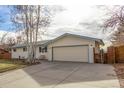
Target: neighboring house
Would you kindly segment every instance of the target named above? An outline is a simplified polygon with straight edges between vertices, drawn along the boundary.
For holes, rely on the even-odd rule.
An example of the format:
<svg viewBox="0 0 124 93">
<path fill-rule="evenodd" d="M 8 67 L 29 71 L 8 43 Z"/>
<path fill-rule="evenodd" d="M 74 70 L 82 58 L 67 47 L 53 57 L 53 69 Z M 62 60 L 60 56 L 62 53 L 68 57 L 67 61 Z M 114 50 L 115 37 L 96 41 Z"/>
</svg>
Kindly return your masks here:
<svg viewBox="0 0 124 93">
<path fill-rule="evenodd" d="M 11 59 L 11 53 L 8 53 L 10 52 L 2 48 L 0 48 L 0 59 Z"/>
<path fill-rule="evenodd" d="M 0 48 L 5 50 L 9 52 L 11 52 L 11 46 L 14 46 L 12 45 L 6 44 L 2 44 L 1 46 L 0 44 Z"/>
<path fill-rule="evenodd" d="M 94 38 L 83 36 L 72 34 L 66 33 L 52 40 L 48 40 L 42 41 L 37 43 L 36 58 L 41 58 L 48 59 L 48 61 L 64 61 L 79 62 L 83 62 L 94 63 L 94 52 L 97 53 L 101 52 L 100 51 L 100 45 L 104 45 L 103 41 L 100 39 Z M 12 51 L 12 58 L 26 58 L 27 56 L 27 50 L 25 44 L 20 44 L 22 45 L 16 45 L 11 48 L 13 48 Z"/>
</svg>

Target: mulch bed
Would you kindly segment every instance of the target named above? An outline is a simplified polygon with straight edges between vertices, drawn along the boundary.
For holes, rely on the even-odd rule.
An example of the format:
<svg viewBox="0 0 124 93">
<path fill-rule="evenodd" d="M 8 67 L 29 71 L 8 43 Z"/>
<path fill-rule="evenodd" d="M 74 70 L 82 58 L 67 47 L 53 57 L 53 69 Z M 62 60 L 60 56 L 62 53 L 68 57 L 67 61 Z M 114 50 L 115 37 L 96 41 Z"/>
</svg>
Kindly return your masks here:
<svg viewBox="0 0 124 93">
<path fill-rule="evenodd" d="M 121 63 L 119 64 L 114 64 L 116 74 L 117 74 L 120 84 L 120 87 L 123 88 L 124 88 L 124 62 L 123 64 Z"/>
</svg>

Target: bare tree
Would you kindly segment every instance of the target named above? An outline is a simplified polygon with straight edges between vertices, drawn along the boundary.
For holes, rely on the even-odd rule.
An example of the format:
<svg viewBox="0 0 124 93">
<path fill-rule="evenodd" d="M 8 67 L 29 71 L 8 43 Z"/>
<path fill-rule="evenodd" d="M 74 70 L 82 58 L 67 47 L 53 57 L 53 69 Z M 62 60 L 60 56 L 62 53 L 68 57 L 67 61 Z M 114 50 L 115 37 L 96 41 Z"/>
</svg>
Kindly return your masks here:
<svg viewBox="0 0 124 93">
<path fill-rule="evenodd" d="M 124 6 L 114 6 L 118 9 L 114 10 L 111 10 L 110 14 L 111 12 L 110 16 L 111 14 L 110 19 L 109 17 L 106 21 L 105 19 L 104 26 L 106 28 L 110 28 L 108 27 L 116 29 L 117 27 L 121 25 L 122 27 L 124 24 Z"/>
<path fill-rule="evenodd" d="M 11 18 L 14 25 L 16 29 L 16 30 L 21 31 L 23 30 L 25 34 L 26 38 L 26 43 L 28 54 L 27 62 L 29 62 L 34 63 L 36 58 L 36 46 L 38 38 L 38 33 L 43 30 L 38 30 L 41 29 L 43 27 L 47 27 L 49 26 L 51 22 L 52 14 L 51 10 L 46 6 L 42 6 L 38 5 L 37 6 L 31 5 L 18 5 L 16 6 L 11 7 L 12 18 Z"/>
<path fill-rule="evenodd" d="M 112 28 L 112 31 L 116 31 L 112 34 L 112 38 L 111 42 L 115 45 L 120 45 L 124 44 L 124 39 L 123 41 L 124 37 L 124 34 L 123 36 L 124 32 L 124 6 L 114 6 L 116 9 L 109 11 L 109 12 L 111 16 L 107 19 L 105 20 L 104 25 L 104 30 L 106 30 L 110 28 Z"/>
<path fill-rule="evenodd" d="M 0 44 L 5 44 L 5 40 L 7 35 L 8 35 L 8 32 L 7 32 L 3 34 L 0 39 Z"/>
<path fill-rule="evenodd" d="M 11 47 L 12 46 L 16 44 L 16 39 L 12 37 L 8 37 L 6 43 L 7 44 Z"/>
<path fill-rule="evenodd" d="M 1 34 L 0 43 L 1 44 L 3 44 L 8 33 L 9 32 L 5 32 L 2 36 Z M 0 16 L 0 24 L 4 22 L 4 18 L 3 20 L 2 16 Z"/>
<path fill-rule="evenodd" d="M 114 32 L 111 36 L 111 41 L 114 46 L 117 46 L 124 45 L 124 32 L 122 28 L 120 30 L 120 26 L 117 30 L 117 31 Z"/>
</svg>

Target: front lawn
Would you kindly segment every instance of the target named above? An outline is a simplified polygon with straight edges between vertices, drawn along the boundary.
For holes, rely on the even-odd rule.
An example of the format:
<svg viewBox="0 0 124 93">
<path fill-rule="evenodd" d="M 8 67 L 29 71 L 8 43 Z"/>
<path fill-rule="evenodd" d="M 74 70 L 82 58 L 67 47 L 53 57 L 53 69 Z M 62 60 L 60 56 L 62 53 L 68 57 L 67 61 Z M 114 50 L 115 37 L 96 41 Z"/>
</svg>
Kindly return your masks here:
<svg viewBox="0 0 124 93">
<path fill-rule="evenodd" d="M 15 60 L 8 60 L 0 59 L 0 73 L 11 70 L 16 69 L 22 68 L 28 66 L 28 65 L 23 63 L 23 62 Z"/>
</svg>

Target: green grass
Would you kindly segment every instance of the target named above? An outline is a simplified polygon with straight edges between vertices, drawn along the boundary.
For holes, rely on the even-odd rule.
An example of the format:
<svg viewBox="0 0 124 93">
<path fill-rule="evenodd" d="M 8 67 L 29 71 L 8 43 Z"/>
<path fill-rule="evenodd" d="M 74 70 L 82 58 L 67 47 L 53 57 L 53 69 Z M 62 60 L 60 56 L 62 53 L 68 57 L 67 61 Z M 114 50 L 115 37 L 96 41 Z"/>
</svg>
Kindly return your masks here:
<svg viewBox="0 0 124 93">
<path fill-rule="evenodd" d="M 0 73 L 11 70 L 16 69 L 22 68 L 27 66 L 29 66 L 23 63 L 24 62 L 19 61 L 15 60 L 17 61 L 9 60 L 0 59 Z"/>
</svg>

